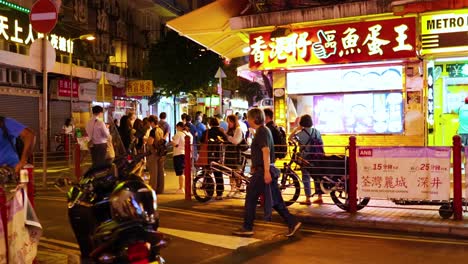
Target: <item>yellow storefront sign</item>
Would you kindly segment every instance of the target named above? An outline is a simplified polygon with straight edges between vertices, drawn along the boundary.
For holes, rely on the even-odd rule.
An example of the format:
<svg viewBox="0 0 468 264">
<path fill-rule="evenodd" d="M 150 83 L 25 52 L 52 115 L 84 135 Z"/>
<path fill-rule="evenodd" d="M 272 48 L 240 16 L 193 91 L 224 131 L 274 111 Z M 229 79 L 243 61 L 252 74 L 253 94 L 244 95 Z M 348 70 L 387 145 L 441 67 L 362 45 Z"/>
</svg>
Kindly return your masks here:
<svg viewBox="0 0 468 264">
<path fill-rule="evenodd" d="M 466 42 L 466 33 L 468 30 L 468 9 L 461 9 L 457 10 L 452 10 L 441 12 L 425 14 L 421 16 L 421 45 L 423 54 L 447 52 L 454 52 L 467 50 L 466 49 L 468 42 Z"/>
<path fill-rule="evenodd" d="M 151 96 L 153 93 L 153 82 L 150 80 L 141 80 L 137 81 L 129 81 L 127 85 L 126 91 L 126 95 L 129 96 Z"/>
</svg>

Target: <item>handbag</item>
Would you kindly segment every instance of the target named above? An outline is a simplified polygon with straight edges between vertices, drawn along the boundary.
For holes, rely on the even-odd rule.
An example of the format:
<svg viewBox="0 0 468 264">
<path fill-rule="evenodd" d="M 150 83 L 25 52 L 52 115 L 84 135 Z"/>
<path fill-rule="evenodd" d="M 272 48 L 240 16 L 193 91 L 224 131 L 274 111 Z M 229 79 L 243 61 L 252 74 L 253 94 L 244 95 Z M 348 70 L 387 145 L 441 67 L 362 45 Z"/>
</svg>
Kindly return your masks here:
<svg viewBox="0 0 468 264">
<path fill-rule="evenodd" d="M 196 162 L 195 161 L 195 166 L 200 167 L 209 165 L 208 164 L 208 131 L 206 131 L 206 135 L 205 138 L 204 143 L 200 143 L 200 148 L 198 152 L 198 158 Z"/>
<path fill-rule="evenodd" d="M 115 157 L 115 149 L 114 151 L 112 136 L 109 136 L 108 139 L 107 144 L 106 155 L 106 159 L 114 159 Z"/>
<path fill-rule="evenodd" d="M 250 147 L 247 142 L 245 138 L 243 137 L 241 141 L 237 146 L 239 150 L 239 151 L 243 152 L 247 151 Z"/>
</svg>

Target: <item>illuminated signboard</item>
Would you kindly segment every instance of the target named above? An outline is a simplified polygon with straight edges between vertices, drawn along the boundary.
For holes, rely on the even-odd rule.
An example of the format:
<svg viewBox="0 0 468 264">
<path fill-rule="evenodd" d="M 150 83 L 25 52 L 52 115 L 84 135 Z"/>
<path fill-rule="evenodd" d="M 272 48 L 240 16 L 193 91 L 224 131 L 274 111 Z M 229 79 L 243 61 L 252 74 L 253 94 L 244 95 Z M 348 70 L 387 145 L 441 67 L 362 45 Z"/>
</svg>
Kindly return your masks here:
<svg viewBox="0 0 468 264">
<path fill-rule="evenodd" d="M 314 127 L 324 134 L 400 134 L 404 132 L 403 103 L 402 92 L 372 92 L 370 93 L 336 94 L 312 95 L 304 95 L 296 97 L 298 113 L 303 114 L 307 113 L 312 115 Z"/>
<path fill-rule="evenodd" d="M 416 57 L 416 18 L 398 18 L 396 19 L 374 21 L 299 29 L 295 29 L 290 35 L 283 37 L 271 37 L 271 32 L 250 34 L 250 44 L 251 52 L 249 57 L 251 69 L 269 69 L 321 64 L 330 64 L 352 62 L 372 61 L 386 59 L 398 59 Z"/>
<path fill-rule="evenodd" d="M 25 25 L 20 25 L 19 20 L 17 19 L 11 19 L 6 16 L 0 15 L 0 39 L 2 39 L 20 44 L 24 44 L 28 45 L 34 42 L 35 39 L 41 38 L 44 36 L 43 34 L 34 32 L 31 24 Z M 53 47 L 57 50 L 69 53 L 69 52 L 73 52 L 73 42 L 65 37 L 54 34 L 51 34 L 46 36 Z"/>
<path fill-rule="evenodd" d="M 424 15 L 421 18 L 421 33 L 422 52 L 423 54 L 443 52 L 458 51 L 466 50 L 466 47 L 468 43 L 466 33 L 468 30 L 468 9 L 461 9 L 443 13 Z"/>
</svg>

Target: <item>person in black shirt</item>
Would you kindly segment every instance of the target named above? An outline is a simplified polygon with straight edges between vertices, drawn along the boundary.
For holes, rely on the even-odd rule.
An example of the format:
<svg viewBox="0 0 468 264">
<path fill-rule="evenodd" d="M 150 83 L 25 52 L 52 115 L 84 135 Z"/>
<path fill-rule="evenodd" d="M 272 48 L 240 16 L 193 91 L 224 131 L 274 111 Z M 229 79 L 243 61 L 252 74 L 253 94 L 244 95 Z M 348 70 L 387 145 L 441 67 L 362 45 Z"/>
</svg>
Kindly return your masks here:
<svg viewBox="0 0 468 264">
<path fill-rule="evenodd" d="M 228 141 L 227 137 L 224 132 L 219 126 L 219 121 L 215 118 L 210 118 L 209 122 L 210 128 L 203 133 L 201 140 L 202 143 L 206 143 L 206 133 L 208 133 L 208 162 L 210 163 L 213 161 L 217 162 L 221 162 L 222 155 L 221 148 L 221 144 Z M 222 196 L 224 191 L 224 183 L 223 176 L 221 172 L 213 172 L 215 178 L 216 184 L 216 200 L 223 200 Z"/>
<path fill-rule="evenodd" d="M 245 199 L 245 205 L 244 224 L 240 229 L 233 232 L 234 235 L 245 236 L 250 236 L 254 235 L 253 228 L 258 198 L 263 194 L 265 195 L 265 218 L 271 218 L 271 207 L 276 210 L 288 225 L 289 230 L 286 236 L 290 237 L 294 235 L 301 225 L 294 216 L 290 214 L 282 199 L 280 191 L 276 182 L 277 182 L 280 172 L 273 164 L 275 158 L 273 140 L 270 130 L 265 125 L 265 117 L 263 111 L 257 108 L 249 111 L 247 116 L 249 124 L 256 131 L 251 146 L 251 153 L 253 174 L 247 187 L 247 195 Z"/>
</svg>

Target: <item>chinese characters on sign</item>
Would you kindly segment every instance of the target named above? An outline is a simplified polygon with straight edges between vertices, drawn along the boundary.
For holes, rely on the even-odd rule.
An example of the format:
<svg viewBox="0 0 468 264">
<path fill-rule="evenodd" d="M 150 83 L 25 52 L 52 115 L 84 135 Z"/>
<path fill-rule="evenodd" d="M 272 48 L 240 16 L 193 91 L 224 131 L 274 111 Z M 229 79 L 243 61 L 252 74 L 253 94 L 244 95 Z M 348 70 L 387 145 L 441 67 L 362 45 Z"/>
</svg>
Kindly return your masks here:
<svg viewBox="0 0 468 264">
<path fill-rule="evenodd" d="M 29 44 L 33 43 L 35 39 L 42 38 L 44 37 L 44 34 L 34 32 L 31 24 L 26 25 L 19 25 L 18 19 L 11 20 L 6 16 L 0 15 L 0 38 L 21 44 L 29 45 Z M 73 53 L 73 44 L 71 40 L 61 36 L 55 34 L 51 34 L 46 36 L 46 37 L 51 43 L 54 49 L 64 52 Z"/>
<path fill-rule="evenodd" d="M 449 147 L 425 148 L 410 147 L 386 148 L 376 148 L 360 147 L 357 151 L 358 183 L 358 192 L 361 197 L 369 197 L 391 199 L 445 200 L 449 200 L 450 196 L 450 160 L 451 152 Z"/>
<path fill-rule="evenodd" d="M 416 57 L 416 43 L 415 18 L 400 18 L 395 19 L 320 27 L 314 28 L 298 29 L 288 36 L 271 38 L 269 33 L 250 34 L 250 69 L 267 69 L 305 65 L 365 61 Z"/>
<path fill-rule="evenodd" d="M 58 80 L 58 96 L 69 97 L 70 97 L 70 93 L 72 89 L 73 93 L 73 96 L 71 97 L 78 98 L 79 92 L 79 84 L 78 80 L 73 80 L 73 87 L 74 88 L 70 89 L 70 79 L 62 79 Z"/>
<path fill-rule="evenodd" d="M 153 84 L 151 80 L 144 80 L 142 81 L 129 81 L 127 86 L 126 93 L 127 96 L 151 96 L 153 93 Z"/>
</svg>

